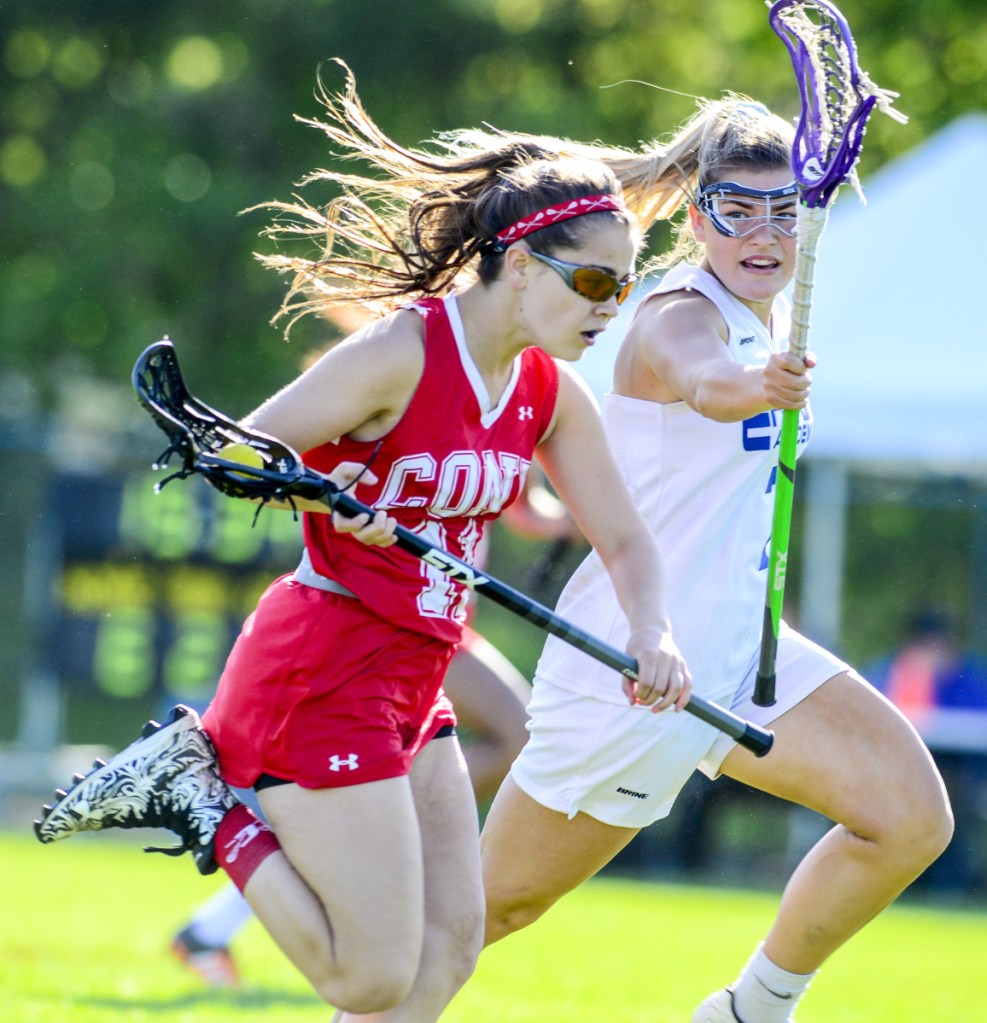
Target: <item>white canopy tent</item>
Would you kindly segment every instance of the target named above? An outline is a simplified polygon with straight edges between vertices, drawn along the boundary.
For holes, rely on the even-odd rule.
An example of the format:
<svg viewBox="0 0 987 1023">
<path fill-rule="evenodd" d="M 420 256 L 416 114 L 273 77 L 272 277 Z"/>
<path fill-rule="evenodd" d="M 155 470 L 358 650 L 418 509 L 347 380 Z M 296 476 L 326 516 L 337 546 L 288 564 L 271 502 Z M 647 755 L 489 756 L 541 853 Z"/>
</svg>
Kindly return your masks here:
<svg viewBox="0 0 987 1023">
<path fill-rule="evenodd" d="M 824 644 L 839 646 L 849 473 L 912 473 L 987 478 L 987 325 L 978 296 L 984 287 L 987 211 L 971 197 L 987 166 L 987 114 L 974 114 L 961 118 L 866 181 L 866 207 L 847 188 L 842 189 L 820 244 L 810 331 L 810 347 L 820 358 L 813 389 L 814 433 L 807 454 L 804 571 L 800 601 L 803 627 Z M 987 612 L 985 592 L 973 618 L 982 625 Z M 984 509 L 980 509 L 980 533 L 987 529 Z"/>
<path fill-rule="evenodd" d="M 866 185 L 867 206 L 860 205 L 850 189 L 842 188 L 820 243 L 809 343 L 820 359 L 813 396 L 817 424 L 809 452 L 813 458 L 874 459 L 987 466 L 987 319 L 978 296 L 986 290 L 987 207 L 976 198 L 987 168 L 987 114 L 967 115 L 878 173 Z"/>
<path fill-rule="evenodd" d="M 977 294 L 987 289 L 987 207 L 976 196 L 987 166 L 987 114 L 972 114 L 957 121 L 865 182 L 867 205 L 861 204 L 848 186 L 841 189 L 820 244 L 810 331 L 810 347 L 820 358 L 812 393 L 817 425 L 806 457 L 863 460 L 898 460 L 987 464 L 987 316 Z M 599 398 L 609 389 L 614 355 L 636 305 L 649 289 L 646 281 L 625 305 L 612 325 L 576 366 Z"/>
</svg>

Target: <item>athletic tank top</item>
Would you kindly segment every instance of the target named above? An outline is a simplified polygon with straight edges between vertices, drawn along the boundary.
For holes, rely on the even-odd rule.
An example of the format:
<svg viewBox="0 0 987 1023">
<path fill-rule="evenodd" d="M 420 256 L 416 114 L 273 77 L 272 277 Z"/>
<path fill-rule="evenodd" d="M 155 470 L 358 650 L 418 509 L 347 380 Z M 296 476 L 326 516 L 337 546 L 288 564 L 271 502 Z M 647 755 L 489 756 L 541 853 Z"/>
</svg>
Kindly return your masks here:
<svg viewBox="0 0 987 1023">
<path fill-rule="evenodd" d="M 727 700 L 746 675 L 759 646 L 765 599 L 767 551 L 772 519 L 781 411 L 766 411 L 741 422 L 720 423 L 704 417 L 682 401 L 664 404 L 608 393 L 604 400 L 604 421 L 610 445 L 637 506 L 657 542 L 668 569 L 669 605 L 674 637 L 690 668 L 695 692 L 712 700 Z M 728 330 L 727 352 L 738 364 L 763 366 L 773 352 L 786 348 L 790 325 L 789 301 L 780 295 L 774 302 L 771 331 L 707 271 L 682 263 L 670 270 L 648 297 L 690 289 L 707 297 L 720 311 Z M 606 571 L 593 552 L 576 571 L 560 598 L 558 613 L 623 650 L 630 632 Z M 553 637 L 548 640 L 537 673 L 554 684 L 613 702 L 624 702 L 618 675 Z M 800 415 L 799 452 L 804 448 L 812 426 L 808 408 Z"/>
<path fill-rule="evenodd" d="M 397 424 L 380 442 L 360 442 L 346 436 L 305 453 L 305 463 L 325 473 L 342 461 L 369 463 L 379 483 L 359 485 L 356 494 L 367 505 L 388 511 L 403 526 L 468 563 L 475 564 L 486 524 L 519 496 L 534 452 L 553 416 L 558 392 L 558 368 L 553 359 L 537 348 L 528 348 L 516 358 L 510 380 L 496 406 L 491 407 L 484 383 L 470 355 L 455 297 L 425 299 L 409 307 L 424 319 L 424 370 L 409 406 Z M 345 586 L 376 614 L 399 626 L 455 643 L 460 639 L 467 610 L 469 589 L 414 556 L 395 547 L 371 547 L 333 529 L 330 515 L 309 512 L 303 516 L 306 548 L 314 571 Z"/>
</svg>

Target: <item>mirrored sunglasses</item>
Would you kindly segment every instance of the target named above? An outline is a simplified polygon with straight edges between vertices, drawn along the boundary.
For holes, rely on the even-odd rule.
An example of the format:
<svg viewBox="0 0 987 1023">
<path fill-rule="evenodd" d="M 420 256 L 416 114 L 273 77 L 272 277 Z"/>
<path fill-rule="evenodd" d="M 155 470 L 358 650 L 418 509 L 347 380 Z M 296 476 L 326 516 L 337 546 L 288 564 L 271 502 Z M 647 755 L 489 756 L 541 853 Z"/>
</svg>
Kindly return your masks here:
<svg viewBox="0 0 987 1023">
<path fill-rule="evenodd" d="M 746 237 L 765 225 L 771 226 L 786 237 L 794 237 L 796 233 L 798 185 L 794 182 L 773 190 L 756 189 L 733 182 L 715 182 L 700 189 L 695 204 L 700 213 L 708 217 L 720 234 L 730 237 Z"/>
<path fill-rule="evenodd" d="M 618 304 L 623 303 L 630 293 L 639 276 L 633 273 L 619 279 L 611 273 L 595 267 L 572 263 L 556 259 L 529 249 L 530 256 L 554 269 L 563 279 L 570 289 L 595 303 L 604 302 L 615 296 Z"/>
</svg>

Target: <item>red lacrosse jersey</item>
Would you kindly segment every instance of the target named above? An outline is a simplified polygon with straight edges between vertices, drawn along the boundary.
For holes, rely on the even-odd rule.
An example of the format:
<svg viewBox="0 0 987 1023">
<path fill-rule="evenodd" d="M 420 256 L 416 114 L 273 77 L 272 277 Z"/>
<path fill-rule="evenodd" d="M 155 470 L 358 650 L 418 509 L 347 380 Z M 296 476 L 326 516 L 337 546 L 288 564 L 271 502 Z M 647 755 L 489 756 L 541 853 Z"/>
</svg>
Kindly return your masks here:
<svg viewBox="0 0 987 1023">
<path fill-rule="evenodd" d="M 366 505 L 385 510 L 403 526 L 471 565 L 475 563 L 486 523 L 494 518 L 521 493 L 535 447 L 552 421 L 558 393 L 558 366 L 540 348 L 526 348 L 515 361 L 511 378 L 497 405 L 490 409 L 485 386 L 467 348 L 455 297 L 425 299 L 411 306 L 424 319 L 424 371 L 410 404 L 398 424 L 379 442 L 359 442 L 347 437 L 320 446 L 304 454 L 305 464 L 326 473 L 343 461 L 370 463 L 378 484 L 360 484 L 356 494 Z M 329 514 L 304 514 L 305 543 L 315 571 L 346 586 L 373 612 L 398 626 L 452 642 L 460 640 L 470 594 L 466 586 L 404 550 L 368 546 L 333 529 Z"/>
</svg>

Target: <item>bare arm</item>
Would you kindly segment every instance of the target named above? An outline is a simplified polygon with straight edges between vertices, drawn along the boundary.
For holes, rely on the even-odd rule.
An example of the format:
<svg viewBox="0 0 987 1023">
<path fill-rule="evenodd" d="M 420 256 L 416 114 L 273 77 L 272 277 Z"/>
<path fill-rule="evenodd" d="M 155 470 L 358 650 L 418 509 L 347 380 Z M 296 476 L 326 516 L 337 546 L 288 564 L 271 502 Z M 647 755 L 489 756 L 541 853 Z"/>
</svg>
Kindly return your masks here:
<svg viewBox="0 0 987 1023">
<path fill-rule="evenodd" d="M 277 437 L 302 453 L 346 434 L 360 440 L 375 440 L 391 429 L 405 411 L 423 372 L 424 356 L 421 319 L 412 312 L 399 312 L 366 327 L 331 349 L 291 383 L 266 401 L 245 419 L 246 424 Z"/>
<path fill-rule="evenodd" d="M 801 360 L 787 352 L 775 353 L 764 367 L 738 365 L 730 356 L 726 344 L 726 325 L 713 303 L 695 292 L 679 292 L 650 300 L 635 318 L 627 337 L 636 368 L 633 378 L 621 383 L 621 393 L 629 393 L 627 387 L 646 391 L 630 395 L 668 402 L 682 399 L 703 416 L 719 422 L 739 421 L 773 408 L 801 409 L 807 401 L 814 359 Z"/>
<path fill-rule="evenodd" d="M 537 540 L 581 542 L 582 538 L 565 506 L 545 485 L 537 466 L 533 466 L 526 478 L 524 488 L 515 501 L 504 509 L 501 519 L 512 531 L 526 538 Z"/>
<path fill-rule="evenodd" d="M 618 598 L 632 628 L 626 651 L 638 661 L 640 680 L 635 691 L 633 683 L 625 681 L 625 691 L 632 702 L 652 704 L 657 711 L 674 704 L 680 709 L 686 703 L 691 688 L 687 669 L 672 639 L 668 611 L 664 564 L 651 535 L 633 503 L 609 449 L 594 400 L 581 380 L 566 365 L 560 365 L 560 392 L 555 416 L 548 434 L 539 447 L 538 456 L 546 474 L 587 539 L 597 551 L 613 581 Z"/>
<path fill-rule="evenodd" d="M 278 438 L 301 453 L 345 435 L 372 442 L 389 431 L 404 413 L 422 375 L 424 360 L 421 318 L 411 312 L 399 312 L 364 328 L 326 353 L 302 374 L 245 418 L 244 424 Z M 381 511 L 374 518 L 333 516 L 336 530 L 353 533 L 363 542 L 383 546 L 392 544 L 394 523 Z M 350 483 L 363 468 L 353 463 L 343 463 L 328 477 L 342 487 Z M 303 511 L 327 513 L 328 509 L 322 502 L 297 500 L 294 506 Z M 363 477 L 369 483 L 376 479 L 369 473 Z"/>
</svg>

